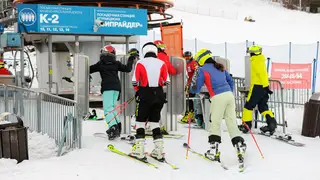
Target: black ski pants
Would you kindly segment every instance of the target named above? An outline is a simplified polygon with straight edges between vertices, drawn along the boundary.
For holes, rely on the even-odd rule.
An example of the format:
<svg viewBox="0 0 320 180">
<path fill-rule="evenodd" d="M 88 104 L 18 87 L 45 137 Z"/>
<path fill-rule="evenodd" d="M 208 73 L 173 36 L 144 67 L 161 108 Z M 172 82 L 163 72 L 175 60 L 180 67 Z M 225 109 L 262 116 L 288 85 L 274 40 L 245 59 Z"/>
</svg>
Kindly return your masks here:
<svg viewBox="0 0 320 180">
<path fill-rule="evenodd" d="M 136 121 L 139 122 L 146 122 L 148 119 L 148 122 L 157 122 L 157 124 L 160 120 L 160 114 L 164 104 L 166 100 L 165 97 L 162 87 L 148 87 L 142 88 L 140 87 L 138 93 L 137 91 L 136 104 Z"/>
<path fill-rule="evenodd" d="M 136 122 L 139 123 L 145 123 L 147 120 L 149 124 L 150 123 L 157 124 L 157 126 L 159 126 L 160 117 L 161 115 L 161 111 L 165 102 L 166 102 L 165 95 L 163 91 L 162 87 L 140 87 L 138 93 L 137 91 L 136 106 Z M 154 138 L 162 138 L 161 132 L 160 131 L 160 127 L 158 127 L 154 129 L 152 129 Z M 145 132 L 144 128 L 137 128 L 137 138 L 144 138 L 145 134 Z"/>
<path fill-rule="evenodd" d="M 268 105 L 269 95 L 267 91 L 261 86 L 263 85 L 254 85 L 249 91 L 249 93 L 244 107 L 242 120 L 243 119 L 248 125 L 249 122 L 249 127 L 251 127 L 252 117 L 252 112 L 255 107 L 258 106 L 258 109 L 261 115 L 262 114 L 266 118 L 268 126 L 271 123 L 276 124 L 276 120 L 274 119 L 274 115 L 272 111 L 270 111 Z"/>
</svg>

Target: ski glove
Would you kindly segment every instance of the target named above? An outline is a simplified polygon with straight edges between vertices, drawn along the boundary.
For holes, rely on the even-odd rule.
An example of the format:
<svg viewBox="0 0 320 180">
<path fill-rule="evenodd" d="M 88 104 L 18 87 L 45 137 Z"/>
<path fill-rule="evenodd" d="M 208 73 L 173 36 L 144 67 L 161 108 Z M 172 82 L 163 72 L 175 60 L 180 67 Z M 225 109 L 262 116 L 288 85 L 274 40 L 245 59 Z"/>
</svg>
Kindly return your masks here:
<svg viewBox="0 0 320 180">
<path fill-rule="evenodd" d="M 70 83 L 72 83 L 74 82 L 70 79 L 72 78 L 66 77 L 62 77 L 63 80 L 65 80 Z"/>
<path fill-rule="evenodd" d="M 273 91 L 270 90 L 269 86 L 265 87 L 264 89 L 267 93 L 271 95 L 272 93 L 273 95 Z"/>
<path fill-rule="evenodd" d="M 26 76 L 25 77 L 25 82 L 30 83 L 32 80 L 30 77 Z"/>
</svg>

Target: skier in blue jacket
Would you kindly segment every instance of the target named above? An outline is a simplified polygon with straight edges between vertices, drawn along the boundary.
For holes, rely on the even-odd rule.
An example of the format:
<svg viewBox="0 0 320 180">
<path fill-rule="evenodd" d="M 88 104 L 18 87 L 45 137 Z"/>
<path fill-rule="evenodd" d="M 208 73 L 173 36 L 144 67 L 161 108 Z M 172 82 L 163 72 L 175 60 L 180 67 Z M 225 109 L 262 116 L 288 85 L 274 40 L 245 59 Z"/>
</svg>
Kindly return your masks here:
<svg viewBox="0 0 320 180">
<path fill-rule="evenodd" d="M 238 155 L 244 153 L 246 149 L 246 145 L 243 138 L 239 135 L 241 134 L 238 128 L 237 123 L 235 109 L 235 101 L 233 93 L 234 83 L 232 78 L 229 73 L 225 69 L 223 65 L 215 61 L 212 56 L 210 51 L 206 49 L 203 49 L 196 53 L 195 57 L 200 67 L 196 71 L 192 79 L 190 87 L 190 92 L 195 94 L 200 92 L 202 86 L 206 85 L 208 92 L 210 96 L 211 105 L 210 109 L 211 117 L 209 121 L 208 127 L 209 135 L 208 139 L 209 145 L 209 150 L 205 154 L 207 158 L 214 160 L 220 161 L 220 153 L 218 147 L 221 142 L 221 132 L 220 127 L 222 119 L 225 119 L 229 134 L 231 138 L 231 142 L 236 149 L 238 153 Z"/>
</svg>

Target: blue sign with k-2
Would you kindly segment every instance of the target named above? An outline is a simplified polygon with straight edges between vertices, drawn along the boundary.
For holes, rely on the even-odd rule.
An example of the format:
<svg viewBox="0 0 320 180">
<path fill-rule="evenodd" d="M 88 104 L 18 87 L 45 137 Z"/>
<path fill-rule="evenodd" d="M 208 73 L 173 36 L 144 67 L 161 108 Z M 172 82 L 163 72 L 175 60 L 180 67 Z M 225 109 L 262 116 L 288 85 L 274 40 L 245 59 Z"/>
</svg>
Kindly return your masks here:
<svg viewBox="0 0 320 180">
<path fill-rule="evenodd" d="M 141 9 L 119 8 L 90 7 L 80 6 L 61 6 L 55 5 L 33 4 L 17 4 L 18 14 L 18 26 L 19 32 L 32 33 L 59 34 L 105 35 L 147 35 L 148 21 L 147 10 Z"/>
</svg>

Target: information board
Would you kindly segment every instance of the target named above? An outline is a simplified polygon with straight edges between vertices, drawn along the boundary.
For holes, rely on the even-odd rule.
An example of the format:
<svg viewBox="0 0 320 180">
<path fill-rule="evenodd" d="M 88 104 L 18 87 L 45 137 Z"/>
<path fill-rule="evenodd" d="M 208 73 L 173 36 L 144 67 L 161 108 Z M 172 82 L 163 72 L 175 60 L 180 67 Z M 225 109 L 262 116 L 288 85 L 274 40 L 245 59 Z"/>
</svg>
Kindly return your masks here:
<svg viewBox="0 0 320 180">
<path fill-rule="evenodd" d="M 311 83 L 312 65 L 311 63 L 307 64 L 298 64 L 280 63 L 272 62 L 271 75 L 271 79 L 278 80 L 282 83 L 283 88 L 288 89 L 311 89 Z"/>
<path fill-rule="evenodd" d="M 148 19 L 147 10 L 141 9 L 121 8 L 99 7 L 73 6 L 36 4 L 17 4 L 18 14 L 18 28 L 19 32 L 32 33 L 59 34 L 70 34 L 99 35 L 147 35 Z"/>
</svg>

